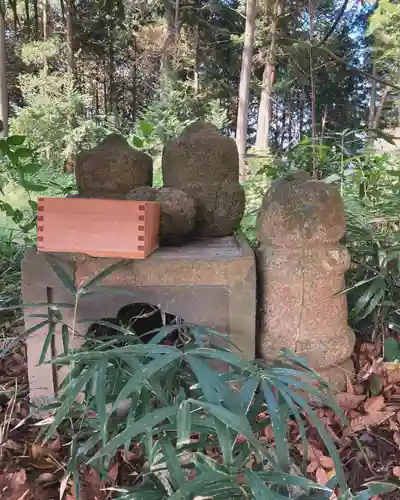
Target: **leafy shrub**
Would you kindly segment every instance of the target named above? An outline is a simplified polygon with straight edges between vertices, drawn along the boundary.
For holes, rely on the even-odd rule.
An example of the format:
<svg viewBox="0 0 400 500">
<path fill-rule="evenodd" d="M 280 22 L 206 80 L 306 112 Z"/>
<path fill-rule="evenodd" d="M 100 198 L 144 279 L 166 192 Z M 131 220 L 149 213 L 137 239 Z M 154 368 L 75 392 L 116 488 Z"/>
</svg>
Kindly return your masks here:
<svg viewBox="0 0 400 500">
<path fill-rule="evenodd" d="M 106 478 L 111 462 L 120 454 L 136 453 L 139 475 L 133 484 L 113 488 L 122 498 L 136 500 L 192 499 L 200 496 L 219 500 L 237 498 L 282 500 L 291 498 L 321 500 L 330 498 L 337 483 L 346 494 L 341 499 L 369 499 L 379 491 L 392 491 L 396 486 L 376 484 L 369 486 L 362 496 L 354 497 L 348 492 L 339 456 L 334 443 L 309 402 L 310 397 L 330 408 L 343 419 L 343 414 L 317 374 L 309 369 L 301 358 L 286 351 L 282 359 L 274 361 L 260 361 L 246 360 L 233 352 L 228 338 L 210 329 L 191 325 L 178 325 L 185 338 L 182 348 L 160 344 L 176 326 L 161 327 L 147 344 L 131 329 L 104 321 L 99 323 L 114 330 L 110 338 L 85 343 L 80 349 L 73 350 L 69 343 L 69 336 L 76 326 L 63 324 L 61 307 L 54 303 L 49 310 L 49 333 L 43 347 L 41 359 L 45 358 L 55 331 L 55 324 L 60 323 L 63 337 L 64 353 L 51 361 L 55 366 L 69 366 L 70 372 L 61 385 L 58 401 L 49 407 L 53 413 L 52 422 L 43 432 L 45 438 L 50 438 L 58 427 L 70 436 L 71 450 L 67 474 L 75 477 L 76 497 L 79 498 L 79 472 L 87 463 Z M 288 432 L 290 421 L 297 424 L 304 452 L 307 458 L 307 421 L 317 430 L 334 462 L 337 475 L 328 486 L 318 485 L 303 475 L 307 460 L 303 463 L 303 469 L 297 466 Z M 77 290 L 70 271 L 52 259 L 53 268 L 63 282 L 76 296 L 74 307 L 88 295 L 111 291 L 97 287 L 102 277 L 116 269 L 114 265 Z M 262 441 L 259 437 L 266 426 L 272 427 L 275 446 Z M 216 347 L 223 340 L 228 343 L 226 347 Z"/>
</svg>

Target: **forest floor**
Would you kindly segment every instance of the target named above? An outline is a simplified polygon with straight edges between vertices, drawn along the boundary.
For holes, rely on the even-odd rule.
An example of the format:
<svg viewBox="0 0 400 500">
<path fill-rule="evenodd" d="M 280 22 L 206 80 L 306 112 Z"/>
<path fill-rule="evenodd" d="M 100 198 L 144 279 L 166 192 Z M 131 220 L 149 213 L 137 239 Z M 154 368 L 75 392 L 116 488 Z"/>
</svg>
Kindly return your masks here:
<svg viewBox="0 0 400 500">
<path fill-rule="evenodd" d="M 347 476 L 349 485 L 354 492 L 359 491 L 365 482 L 375 480 L 398 479 L 400 474 L 400 365 L 384 363 L 378 346 L 360 342 L 353 357 L 358 371 L 355 383 L 348 382 L 347 391 L 337 395 L 337 399 L 348 418 L 348 424 L 344 429 L 331 410 L 321 408 L 316 410 L 320 419 L 325 423 L 339 450 Z M 62 495 L 65 500 L 75 500 L 71 484 L 66 479 L 66 466 L 69 444 L 60 434 L 43 446 L 38 439 L 39 427 L 38 422 L 29 417 L 29 408 L 27 400 L 27 371 L 24 345 L 0 363 L 0 500 L 60 500 Z M 308 473 L 310 478 L 325 484 L 332 475 L 333 464 L 313 426 L 308 424 L 309 447 L 308 452 Z M 105 500 L 111 496 L 105 490 L 112 482 L 105 485 L 94 470 L 86 470 L 83 476 L 83 490 L 81 496 L 82 500 Z M 124 484 L 129 475 L 135 472 L 135 453 L 128 457 L 121 457 L 110 466 L 109 475 L 115 484 Z M 301 458 L 298 430 L 294 421 L 288 431 L 295 455 Z M 374 500 L 392 500 L 400 498 L 400 492 L 382 497 L 374 497 Z M 272 430 L 267 427 L 264 431 L 264 439 L 272 440 Z M 20 323 L 16 333 L 23 327 Z"/>
</svg>

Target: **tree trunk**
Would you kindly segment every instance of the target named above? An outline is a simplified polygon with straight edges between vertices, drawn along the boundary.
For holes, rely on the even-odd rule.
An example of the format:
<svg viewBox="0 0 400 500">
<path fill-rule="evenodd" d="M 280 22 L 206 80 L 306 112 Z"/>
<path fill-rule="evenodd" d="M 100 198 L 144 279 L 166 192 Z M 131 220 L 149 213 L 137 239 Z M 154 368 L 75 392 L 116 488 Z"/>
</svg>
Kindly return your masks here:
<svg viewBox="0 0 400 500">
<path fill-rule="evenodd" d="M 35 40 L 38 40 L 39 38 L 39 16 L 38 1 L 40 0 L 33 0 L 34 16 L 35 27 L 35 31 L 34 36 Z"/>
<path fill-rule="evenodd" d="M 293 95 L 291 91 L 290 96 L 288 110 L 288 147 L 292 146 L 291 145 L 292 139 L 292 125 L 293 113 L 292 109 L 293 101 Z"/>
<path fill-rule="evenodd" d="M 390 90 L 389 86 L 386 86 L 383 90 L 381 96 L 379 104 L 377 108 L 376 107 L 376 112 L 374 117 L 373 126 L 374 129 L 378 129 L 380 125 L 380 121 L 383 109 L 385 103 Z"/>
<path fill-rule="evenodd" d="M 6 62 L 7 58 L 6 56 L 5 35 L 5 4 L 4 0 L 0 0 L 0 123 L 0 136 L 4 137 L 8 137 L 8 103 L 7 80 Z"/>
<path fill-rule="evenodd" d="M 372 147 L 374 136 L 372 130 L 374 127 L 376 109 L 377 87 L 377 83 L 375 79 L 372 79 L 371 88 L 371 94 L 369 106 L 368 127 L 370 130 L 368 133 L 368 145 Z M 372 68 L 372 76 L 375 77 L 377 72 L 375 63 L 373 63 Z"/>
<path fill-rule="evenodd" d="M 246 9 L 246 19 L 244 41 L 239 89 L 239 101 L 237 122 L 236 139 L 240 161 L 240 174 L 243 178 L 245 174 L 245 165 L 244 156 L 246 151 L 248 114 L 250 91 L 250 84 L 254 43 L 257 0 L 247 0 Z"/>
<path fill-rule="evenodd" d="M 65 4 L 66 16 L 66 26 L 68 50 L 68 65 L 69 87 L 69 93 L 68 97 L 70 106 L 71 108 L 68 117 L 68 126 L 70 131 L 74 130 L 75 122 L 74 109 L 72 109 L 72 99 L 75 86 L 76 72 L 76 66 L 74 54 L 74 31 L 73 27 L 74 5 L 74 0 L 66 0 Z M 74 163 L 73 147 L 70 141 L 66 146 L 67 154 L 67 158 L 65 167 L 65 171 L 72 173 L 74 170 Z"/>
<path fill-rule="evenodd" d="M 43 34 L 43 39 L 45 42 L 48 38 L 48 0 L 41 0 L 43 1 L 42 5 L 43 9 Z"/>
<path fill-rule="evenodd" d="M 255 146 L 257 150 L 264 151 L 268 149 L 268 141 L 271 118 L 271 101 L 275 70 L 276 60 L 276 41 L 277 27 L 281 9 L 281 0 L 276 0 L 274 6 L 271 24 L 271 40 L 266 62 L 264 68 L 262 86 L 259 109 L 257 129 Z"/>
<path fill-rule="evenodd" d="M 163 42 L 162 46 L 161 61 L 161 82 L 170 75 L 172 68 L 172 56 L 171 58 L 172 47 L 177 38 L 177 36 L 175 32 L 176 28 L 176 20 L 178 15 L 174 6 L 171 0 L 164 0 L 164 6 L 166 17 L 166 33 Z M 179 2 L 178 7 L 179 9 Z"/>
<path fill-rule="evenodd" d="M 108 98 L 110 105 L 110 109 L 111 113 L 117 113 L 116 106 L 116 91 L 114 77 L 115 70 L 114 57 L 114 49 L 113 30 L 114 29 L 110 28 L 108 34 L 108 43 L 109 41 L 108 51 Z"/>
<path fill-rule="evenodd" d="M 318 177 L 318 163 L 316 146 L 317 136 L 316 109 L 316 91 L 314 73 L 314 62 L 312 46 L 313 44 L 313 9 L 312 0 L 309 0 L 309 40 L 310 44 L 309 53 L 309 62 L 310 84 L 311 117 L 311 131 L 312 153 L 312 176 L 316 178 Z"/>
</svg>

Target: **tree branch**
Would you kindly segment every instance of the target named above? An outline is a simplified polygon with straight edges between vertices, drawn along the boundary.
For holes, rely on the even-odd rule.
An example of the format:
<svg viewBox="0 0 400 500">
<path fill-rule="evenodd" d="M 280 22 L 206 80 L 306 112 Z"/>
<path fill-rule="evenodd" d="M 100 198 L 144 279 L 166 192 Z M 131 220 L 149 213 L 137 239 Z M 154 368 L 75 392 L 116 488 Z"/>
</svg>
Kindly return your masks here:
<svg viewBox="0 0 400 500">
<path fill-rule="evenodd" d="M 354 66 L 337 55 L 335 54 L 329 49 L 322 45 L 319 49 L 323 50 L 333 59 L 348 67 L 349 70 L 354 71 L 380 83 L 383 85 L 400 91 L 400 86 L 396 85 L 385 79 L 369 73 Z"/>
<path fill-rule="evenodd" d="M 325 44 L 325 43 L 329 38 L 332 35 L 343 16 L 349 1 L 350 0 L 344 0 L 344 1 L 337 15 L 335 20 L 329 30 L 326 32 L 321 41 L 316 44 L 315 47 L 316 48 L 320 47 Z"/>
</svg>

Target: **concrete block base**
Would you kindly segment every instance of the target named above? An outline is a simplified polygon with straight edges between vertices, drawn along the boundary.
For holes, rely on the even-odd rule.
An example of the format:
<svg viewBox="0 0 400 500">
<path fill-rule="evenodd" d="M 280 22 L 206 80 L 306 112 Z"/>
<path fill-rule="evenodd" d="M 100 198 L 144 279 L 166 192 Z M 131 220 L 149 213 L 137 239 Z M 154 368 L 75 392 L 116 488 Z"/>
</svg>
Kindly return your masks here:
<svg viewBox="0 0 400 500">
<path fill-rule="evenodd" d="M 102 280 L 96 291 L 104 291 L 82 297 L 73 308 L 60 307 L 63 322 L 75 331 L 70 333 L 70 343 L 75 349 L 81 345 L 90 326 L 100 319 L 115 318 L 122 307 L 138 302 L 151 304 L 190 323 L 206 326 L 227 334 L 247 358 L 255 357 L 256 315 L 256 274 L 254 253 L 243 237 L 226 237 L 224 238 L 199 240 L 180 247 L 161 248 L 145 260 L 132 260 Z M 38 405 L 53 400 L 60 382 L 67 375 L 67 370 L 58 371 L 51 365 L 38 365 L 44 341 L 48 333 L 48 325 L 40 326 L 48 312 L 48 303 L 65 303 L 75 305 L 76 299 L 60 280 L 49 262 L 46 254 L 30 249 L 26 253 L 22 263 L 22 290 L 24 304 L 28 306 L 24 309 L 26 330 L 37 328 L 27 339 L 28 366 L 31 401 Z M 71 270 L 77 286 L 88 281 L 116 262 L 116 259 L 94 258 L 79 254 L 52 254 L 60 264 Z M 47 357 L 63 354 L 61 326 L 57 325 L 52 345 Z M 28 307 L 42 302 L 41 307 Z M 118 293 L 113 294 L 112 289 L 117 289 Z"/>
</svg>

